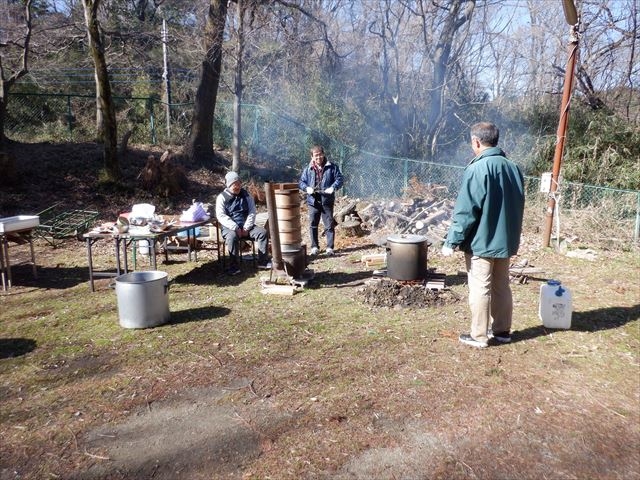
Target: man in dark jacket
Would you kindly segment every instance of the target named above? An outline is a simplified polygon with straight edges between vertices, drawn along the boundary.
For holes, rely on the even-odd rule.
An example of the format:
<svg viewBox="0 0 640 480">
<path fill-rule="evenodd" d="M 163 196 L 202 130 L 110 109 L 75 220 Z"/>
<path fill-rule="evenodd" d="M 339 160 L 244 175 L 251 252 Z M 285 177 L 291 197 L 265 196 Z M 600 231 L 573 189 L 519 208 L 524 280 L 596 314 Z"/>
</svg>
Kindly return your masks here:
<svg viewBox="0 0 640 480">
<path fill-rule="evenodd" d="M 518 166 L 507 159 L 501 148 L 497 147 L 500 132 L 493 123 L 482 122 L 471 126 L 471 146 L 476 156 L 465 169 L 460 190 L 455 205 L 451 225 L 442 249 L 443 256 L 451 256 L 455 247 L 464 252 L 469 286 L 469 302 L 471 313 L 471 333 L 460 335 L 459 340 L 466 344 L 481 348 L 487 346 L 491 328 L 494 340 L 505 344 L 511 341 L 511 330 L 513 305 L 509 274 L 510 257 L 517 254 L 522 227 L 525 198 L 523 176 Z"/>
<path fill-rule="evenodd" d="M 311 148 L 311 161 L 302 173 L 299 183 L 299 189 L 307 193 L 307 200 L 310 222 L 311 255 L 317 255 L 319 247 L 318 230 L 319 223 L 321 217 L 325 230 L 327 244 L 326 255 L 334 255 L 334 241 L 335 235 L 333 214 L 335 199 L 335 191 L 343 185 L 343 176 L 338 166 L 327 160 L 322 146 L 316 145 Z"/>
<path fill-rule="evenodd" d="M 225 179 L 226 188 L 218 196 L 216 200 L 216 218 L 221 226 L 222 235 L 231 258 L 231 264 L 226 273 L 233 276 L 240 272 L 238 259 L 240 254 L 239 247 L 239 239 L 249 238 L 257 243 L 259 255 L 258 264 L 264 268 L 269 267 L 267 252 L 268 237 L 265 229 L 255 225 L 256 209 L 255 203 L 252 197 L 242 186 L 240 178 L 236 172 L 231 171 L 226 174 Z"/>
</svg>

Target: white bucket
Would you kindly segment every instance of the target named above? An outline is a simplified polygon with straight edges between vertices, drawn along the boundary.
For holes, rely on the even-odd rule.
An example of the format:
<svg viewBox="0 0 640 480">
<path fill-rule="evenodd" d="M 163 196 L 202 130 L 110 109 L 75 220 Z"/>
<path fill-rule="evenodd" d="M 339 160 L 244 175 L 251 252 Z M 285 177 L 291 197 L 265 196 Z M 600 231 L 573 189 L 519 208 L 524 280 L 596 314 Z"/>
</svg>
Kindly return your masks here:
<svg viewBox="0 0 640 480">
<path fill-rule="evenodd" d="M 572 300 L 571 293 L 568 288 L 562 286 L 560 281 L 556 280 L 550 280 L 545 284 L 541 285 L 540 293 L 539 316 L 546 328 L 559 329 L 568 329 L 571 327 L 572 305 Z"/>
<path fill-rule="evenodd" d="M 138 251 L 140 255 L 149 255 L 150 251 L 150 247 L 149 242 L 148 240 L 139 240 L 138 243 Z"/>
</svg>

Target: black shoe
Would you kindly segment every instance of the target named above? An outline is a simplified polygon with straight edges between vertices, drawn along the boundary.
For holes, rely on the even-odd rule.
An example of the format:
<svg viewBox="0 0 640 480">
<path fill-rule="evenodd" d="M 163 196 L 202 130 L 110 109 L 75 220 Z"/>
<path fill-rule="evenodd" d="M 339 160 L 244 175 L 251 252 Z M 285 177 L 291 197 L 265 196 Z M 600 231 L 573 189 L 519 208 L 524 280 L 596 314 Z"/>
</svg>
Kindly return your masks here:
<svg viewBox="0 0 640 480">
<path fill-rule="evenodd" d="M 257 262 L 258 268 L 263 269 L 271 269 L 271 263 L 267 255 L 260 255 Z"/>
<path fill-rule="evenodd" d="M 230 276 L 234 276 L 239 274 L 241 271 L 237 265 L 231 265 L 230 267 L 225 270 L 225 274 Z"/>
<path fill-rule="evenodd" d="M 469 334 L 461 334 L 459 337 L 459 341 L 468 345 L 478 348 L 484 348 L 488 347 L 488 343 L 479 341 L 475 339 Z"/>
<path fill-rule="evenodd" d="M 501 343 L 510 343 L 511 341 L 511 336 L 510 332 L 496 332 L 494 333 L 493 334 L 493 339 L 498 342 Z"/>
</svg>

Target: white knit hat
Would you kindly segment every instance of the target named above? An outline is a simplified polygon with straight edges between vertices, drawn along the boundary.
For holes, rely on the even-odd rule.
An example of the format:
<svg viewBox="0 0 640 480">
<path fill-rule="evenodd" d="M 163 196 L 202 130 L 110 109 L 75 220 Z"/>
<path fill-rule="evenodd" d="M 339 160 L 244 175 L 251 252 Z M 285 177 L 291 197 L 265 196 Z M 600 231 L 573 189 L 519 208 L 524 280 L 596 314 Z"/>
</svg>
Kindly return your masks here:
<svg viewBox="0 0 640 480">
<path fill-rule="evenodd" d="M 240 179 L 239 175 L 235 172 L 231 171 L 227 173 L 225 177 L 225 181 L 226 187 L 230 187 L 235 182 L 240 180 Z"/>
</svg>

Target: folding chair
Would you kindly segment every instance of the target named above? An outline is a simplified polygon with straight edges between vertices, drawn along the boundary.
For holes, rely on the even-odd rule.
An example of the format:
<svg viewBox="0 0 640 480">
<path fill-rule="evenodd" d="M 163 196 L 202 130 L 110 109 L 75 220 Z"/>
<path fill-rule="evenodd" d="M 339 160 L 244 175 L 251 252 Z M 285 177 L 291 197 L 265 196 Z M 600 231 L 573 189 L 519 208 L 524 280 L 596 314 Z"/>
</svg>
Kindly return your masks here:
<svg viewBox="0 0 640 480">
<path fill-rule="evenodd" d="M 249 244 L 251 245 L 251 249 L 252 255 L 251 259 L 253 263 L 254 267 L 257 267 L 257 260 L 256 245 L 254 239 L 250 238 L 243 238 L 239 240 L 239 247 L 238 245 L 240 260 L 241 264 L 244 260 L 242 253 Z M 222 260 L 222 268 L 225 269 L 226 265 L 226 258 L 229 253 L 227 249 L 226 243 L 222 235 L 221 226 L 217 224 L 217 231 L 216 235 L 220 240 L 220 245 L 219 256 Z"/>
</svg>

